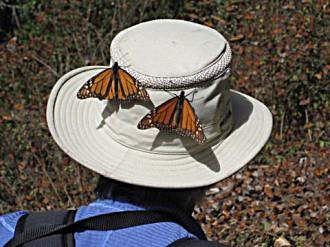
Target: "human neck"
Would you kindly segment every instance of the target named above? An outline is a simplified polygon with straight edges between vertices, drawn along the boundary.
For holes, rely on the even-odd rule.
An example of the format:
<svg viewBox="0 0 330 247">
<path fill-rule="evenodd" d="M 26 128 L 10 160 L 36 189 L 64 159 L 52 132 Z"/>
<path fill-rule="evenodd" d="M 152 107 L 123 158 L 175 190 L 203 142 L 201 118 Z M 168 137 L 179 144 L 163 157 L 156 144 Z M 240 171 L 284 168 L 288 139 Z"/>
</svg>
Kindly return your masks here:
<svg viewBox="0 0 330 247">
<path fill-rule="evenodd" d="M 147 200 L 141 200 L 137 199 L 135 200 L 126 196 L 118 196 L 109 199 L 116 201 L 119 201 L 129 203 L 146 209 L 153 210 L 151 209 L 169 210 L 173 210 L 181 212 L 190 215 L 192 214 L 194 207 L 193 203 L 189 203 L 185 202 L 181 203 L 170 199 L 172 198 L 161 199 Z"/>
</svg>

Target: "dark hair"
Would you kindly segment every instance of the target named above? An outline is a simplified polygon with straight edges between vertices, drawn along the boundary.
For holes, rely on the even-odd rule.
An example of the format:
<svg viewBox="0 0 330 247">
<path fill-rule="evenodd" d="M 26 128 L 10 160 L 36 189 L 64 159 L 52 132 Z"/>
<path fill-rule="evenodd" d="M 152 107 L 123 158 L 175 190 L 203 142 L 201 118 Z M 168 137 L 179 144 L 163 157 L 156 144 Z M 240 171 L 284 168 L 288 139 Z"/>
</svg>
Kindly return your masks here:
<svg viewBox="0 0 330 247">
<path fill-rule="evenodd" d="M 95 192 L 99 199 L 111 199 L 123 201 L 137 205 L 144 206 L 149 206 L 152 204 L 162 205 L 165 206 L 171 204 L 171 206 L 179 207 L 181 209 L 187 211 L 187 210 L 192 211 L 197 202 L 198 203 L 201 202 L 204 196 L 205 192 L 210 186 L 205 187 L 182 189 L 168 189 L 154 188 L 135 185 L 130 184 L 122 182 L 101 176 L 100 177 Z"/>
</svg>

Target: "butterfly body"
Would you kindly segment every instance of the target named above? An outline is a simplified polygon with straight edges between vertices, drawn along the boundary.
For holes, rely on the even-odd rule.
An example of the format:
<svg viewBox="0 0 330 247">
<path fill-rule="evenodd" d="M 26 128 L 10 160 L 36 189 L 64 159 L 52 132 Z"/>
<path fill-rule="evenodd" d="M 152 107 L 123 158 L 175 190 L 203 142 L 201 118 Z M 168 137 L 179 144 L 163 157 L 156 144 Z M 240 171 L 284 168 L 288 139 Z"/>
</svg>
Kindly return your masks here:
<svg viewBox="0 0 330 247">
<path fill-rule="evenodd" d="M 113 68 L 112 66 L 112 70 L 114 75 L 114 85 L 115 99 L 116 101 L 120 100 L 118 98 L 118 88 L 119 78 L 118 73 L 119 67 L 117 62 L 115 62 Z"/>
<path fill-rule="evenodd" d="M 185 97 L 184 95 L 184 91 L 183 91 L 179 94 L 181 95 L 176 97 L 178 97 L 178 102 L 175 109 L 173 116 L 170 123 L 172 128 L 175 128 L 180 125 L 181 120 L 182 116 L 182 111 Z"/>
<path fill-rule="evenodd" d="M 174 98 L 170 99 L 154 109 L 141 120 L 138 125 L 138 129 L 145 129 L 155 127 L 161 130 L 170 131 L 176 132 L 182 136 L 188 136 L 200 143 L 203 143 L 206 139 L 201 125 L 197 116 L 196 115 L 194 110 L 190 103 L 186 97 L 184 91 L 182 91 L 179 96 L 175 96 Z"/>
<path fill-rule="evenodd" d="M 149 96 L 145 89 L 143 89 L 133 77 L 127 72 L 120 67 L 116 61 L 111 68 L 108 68 L 97 74 L 87 81 L 80 89 L 77 94 L 78 99 L 94 98 L 98 98 L 100 100 L 106 99 L 117 103 L 123 101 L 128 101 L 132 99 L 136 99 L 140 100 L 149 101 Z"/>
</svg>

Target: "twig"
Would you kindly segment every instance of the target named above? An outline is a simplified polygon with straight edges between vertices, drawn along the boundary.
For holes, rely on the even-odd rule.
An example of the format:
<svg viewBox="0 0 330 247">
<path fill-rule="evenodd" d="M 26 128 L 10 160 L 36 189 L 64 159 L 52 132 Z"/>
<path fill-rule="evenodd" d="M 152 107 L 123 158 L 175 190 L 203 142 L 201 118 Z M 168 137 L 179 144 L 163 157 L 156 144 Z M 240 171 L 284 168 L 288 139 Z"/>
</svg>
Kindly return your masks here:
<svg viewBox="0 0 330 247">
<path fill-rule="evenodd" d="M 90 20 L 92 9 L 93 4 L 94 6 L 94 1 L 89 1 L 88 9 L 87 10 L 87 14 L 85 20 L 85 28 L 84 33 L 86 34 L 87 38 L 87 44 L 88 50 L 91 46 L 91 41 L 89 31 L 88 33 Z"/>
<path fill-rule="evenodd" d="M 81 166 L 74 166 L 76 167 L 77 175 L 77 180 L 79 185 L 79 189 L 81 193 L 84 191 L 82 184 L 81 174 L 80 167 Z"/>
<path fill-rule="evenodd" d="M 63 186 L 65 194 L 67 195 L 68 201 L 70 206 L 74 206 L 74 204 L 72 198 L 68 192 L 67 189 L 66 185 Z"/>
<path fill-rule="evenodd" d="M 63 189 L 63 190 L 66 195 L 68 199 L 69 204 L 72 204 L 69 206 L 73 206 L 74 205 L 73 202 L 72 198 L 69 194 L 66 188 L 66 187 L 65 183 L 66 184 L 63 179 L 63 176 L 61 176 L 61 172 L 59 171 L 58 166 L 54 165 L 52 166 L 60 180 L 61 184 L 64 184 Z"/>
<path fill-rule="evenodd" d="M 284 112 L 281 117 L 280 130 L 280 139 L 282 142 L 283 138 L 283 128 L 284 124 L 285 112 Z"/>
<path fill-rule="evenodd" d="M 99 41 L 96 47 L 95 48 L 93 53 L 91 57 L 93 60 L 95 57 L 98 49 L 99 50 L 100 50 L 103 60 L 106 61 L 104 53 L 102 47 L 103 46 L 105 42 L 109 41 L 109 37 L 113 36 L 113 29 L 111 29 L 111 31 L 104 35 L 102 39 L 101 37 L 102 37 L 101 35 L 94 26 L 92 26 L 95 33 L 98 38 Z"/>
<path fill-rule="evenodd" d="M 57 72 L 58 71 L 56 71 L 49 65 L 40 58 L 33 54 L 29 54 L 30 57 L 46 67 L 48 69 L 56 76 L 58 77 L 59 76 Z"/>
<path fill-rule="evenodd" d="M 305 113 L 306 125 L 308 129 L 307 132 L 309 139 L 310 143 L 312 140 L 312 136 L 311 131 L 308 125 L 309 124 L 309 120 L 308 113 L 307 109 L 305 109 Z"/>
<path fill-rule="evenodd" d="M 14 5 L 12 8 L 14 18 L 18 29 L 20 29 L 21 26 L 16 12 L 16 8 Z"/>
<path fill-rule="evenodd" d="M 101 55 L 103 59 L 103 61 L 106 61 L 105 56 L 103 51 L 104 49 L 102 47 L 107 40 L 108 42 L 108 37 L 113 35 L 113 30 L 112 30 L 106 34 L 105 34 L 103 38 L 102 37 L 102 36 L 92 24 L 93 31 L 95 32 L 95 33 L 98 39 L 98 43 L 94 49 L 93 54 L 91 56 L 91 60 L 94 60 L 96 56 L 97 51 L 100 50 Z"/>
<path fill-rule="evenodd" d="M 67 56 L 65 56 L 65 72 L 69 71 L 70 69 L 70 59 L 69 50 L 66 46 L 65 48 Z"/>
<path fill-rule="evenodd" d="M 146 7 L 148 4 L 148 0 L 144 0 L 146 1 L 143 1 L 143 5 L 140 13 L 139 22 L 143 22 L 142 21 Z"/>
<path fill-rule="evenodd" d="M 10 8 L 13 8 L 14 7 L 19 9 L 25 7 L 21 5 L 23 5 L 29 2 L 31 0 L 19 0 L 21 1 L 17 4 L 13 4 L 5 3 L 4 1 L 0 1 L 0 7 L 2 6 Z"/>
<path fill-rule="evenodd" d="M 70 35 L 72 36 L 77 52 L 78 52 L 78 56 L 79 56 L 83 63 L 84 65 L 85 63 L 85 59 L 81 52 L 81 50 L 78 44 L 78 42 L 76 38 L 75 34 Z"/>
</svg>

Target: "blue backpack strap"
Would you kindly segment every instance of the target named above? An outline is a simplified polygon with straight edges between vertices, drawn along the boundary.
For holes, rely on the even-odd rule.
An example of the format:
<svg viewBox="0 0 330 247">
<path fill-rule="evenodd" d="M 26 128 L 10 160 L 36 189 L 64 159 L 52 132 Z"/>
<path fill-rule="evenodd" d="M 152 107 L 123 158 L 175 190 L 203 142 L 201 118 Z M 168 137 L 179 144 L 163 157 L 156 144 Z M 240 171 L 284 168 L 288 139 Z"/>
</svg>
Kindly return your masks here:
<svg viewBox="0 0 330 247">
<path fill-rule="evenodd" d="M 98 215 L 70 223 L 60 223 L 66 221 L 67 216 L 64 212 L 64 218 L 59 211 L 58 215 L 54 212 L 43 213 L 44 215 L 40 217 L 32 216 L 27 216 L 24 225 L 24 230 L 17 233 L 4 247 L 14 247 L 18 246 L 31 247 L 52 247 L 67 246 L 64 236 L 68 234 L 72 235 L 76 232 L 81 232 L 87 230 L 97 230 L 102 231 L 113 230 L 117 230 L 140 225 L 162 222 L 175 222 L 181 218 L 177 218 L 170 214 L 163 211 L 144 211 L 138 210 L 136 211 L 114 212 L 113 213 Z M 188 229 L 191 225 L 187 225 Z"/>
<path fill-rule="evenodd" d="M 76 211 L 77 210 L 64 210 L 60 211 L 38 212 L 23 215 L 19 220 L 16 226 L 14 238 L 18 236 L 28 229 L 32 228 L 39 225 L 64 225 L 73 223 Z M 58 246 L 73 247 L 75 246 L 74 237 L 72 233 L 68 233 L 66 234 L 56 234 L 44 237 L 21 245 L 23 247 L 53 247 Z M 7 246 L 8 244 L 4 245 Z"/>
<path fill-rule="evenodd" d="M 191 238 L 181 239 L 170 245 L 171 247 L 176 246 L 195 246 L 201 247 L 205 246 L 218 247 L 224 247 L 215 242 L 208 242 L 203 232 L 198 224 L 192 217 L 188 217 L 183 214 L 174 214 L 168 211 L 151 211 L 136 211 L 116 212 L 108 214 L 99 215 L 84 219 L 74 222 L 74 218 L 76 211 L 57 211 L 34 213 L 21 217 L 17 225 L 14 238 L 7 243 L 4 247 L 12 247 L 16 246 L 29 247 L 56 247 L 60 246 L 71 247 L 75 246 L 74 237 L 73 233 L 88 230 L 116 230 L 134 226 L 154 223 L 159 222 L 175 222 L 181 225 L 200 239 Z"/>
<path fill-rule="evenodd" d="M 193 238 L 188 237 L 184 237 L 184 238 L 179 239 L 167 246 L 168 247 L 230 247 L 226 245 L 224 245 L 214 241 L 210 241 Z"/>
</svg>

